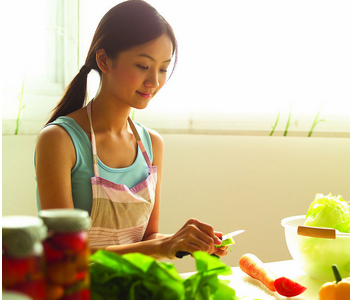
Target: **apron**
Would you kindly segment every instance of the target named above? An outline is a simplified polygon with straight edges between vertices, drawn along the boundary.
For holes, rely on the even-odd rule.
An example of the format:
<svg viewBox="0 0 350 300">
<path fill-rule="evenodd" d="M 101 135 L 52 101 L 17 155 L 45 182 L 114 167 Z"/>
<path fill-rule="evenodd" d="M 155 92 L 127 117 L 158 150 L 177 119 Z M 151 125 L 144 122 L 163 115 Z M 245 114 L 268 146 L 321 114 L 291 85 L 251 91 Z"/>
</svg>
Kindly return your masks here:
<svg viewBox="0 0 350 300">
<path fill-rule="evenodd" d="M 90 247 L 104 248 L 113 245 L 118 245 L 129 244 L 141 241 L 147 227 L 153 208 L 155 200 L 155 192 L 157 180 L 157 166 L 152 166 L 151 162 L 132 120 L 128 116 L 128 121 L 134 136 L 148 166 L 148 177 L 143 181 L 130 189 L 125 185 L 115 183 L 99 177 L 99 172 L 96 145 L 95 136 L 92 125 L 91 110 L 92 101 L 90 101 L 87 107 L 87 111 L 90 123 L 91 131 L 91 138 L 93 157 L 94 175 L 91 179 L 92 191 L 93 197 L 92 201 L 91 220 L 91 227 L 88 232 Z"/>
</svg>

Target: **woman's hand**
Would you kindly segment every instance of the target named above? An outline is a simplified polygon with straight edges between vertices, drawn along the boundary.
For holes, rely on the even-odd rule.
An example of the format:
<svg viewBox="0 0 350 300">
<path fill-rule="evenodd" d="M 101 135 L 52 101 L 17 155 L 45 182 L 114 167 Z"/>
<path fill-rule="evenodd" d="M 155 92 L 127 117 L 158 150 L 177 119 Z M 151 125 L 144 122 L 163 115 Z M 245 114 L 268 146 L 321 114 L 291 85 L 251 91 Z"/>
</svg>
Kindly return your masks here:
<svg viewBox="0 0 350 300">
<path fill-rule="evenodd" d="M 213 245 L 220 245 L 221 243 L 220 237 L 222 237 L 222 232 L 215 232 L 212 226 L 208 224 L 199 221 L 195 219 L 191 219 L 185 223 L 185 224 L 179 231 L 171 236 L 164 239 L 162 245 L 162 252 L 170 259 L 175 259 L 175 256 L 178 251 L 185 251 L 190 253 L 194 253 L 196 251 L 202 251 L 206 252 L 210 254 L 214 253 L 219 256 L 223 256 L 227 254 L 227 249 L 218 249 Z"/>
<path fill-rule="evenodd" d="M 228 252 L 227 249 L 228 247 L 226 246 L 225 246 L 218 248 L 216 246 L 213 253 L 218 256 L 221 257 L 226 256 Z M 220 232 L 215 231 L 215 235 L 221 240 L 222 240 L 223 234 L 224 233 Z"/>
</svg>

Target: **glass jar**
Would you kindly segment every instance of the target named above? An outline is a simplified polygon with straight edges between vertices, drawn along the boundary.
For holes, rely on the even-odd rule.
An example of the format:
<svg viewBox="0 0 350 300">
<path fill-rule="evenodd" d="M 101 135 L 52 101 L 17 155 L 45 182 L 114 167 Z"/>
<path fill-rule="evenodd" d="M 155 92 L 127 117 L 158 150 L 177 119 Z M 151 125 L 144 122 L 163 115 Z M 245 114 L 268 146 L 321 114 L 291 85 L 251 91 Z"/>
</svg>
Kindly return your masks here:
<svg viewBox="0 0 350 300">
<path fill-rule="evenodd" d="M 36 217 L 28 216 L 8 216 L 2 218 L 2 287 L 3 291 L 17 291 L 27 295 L 34 300 L 45 300 L 45 291 L 44 264 L 43 247 L 41 242 L 46 236 L 46 229 L 42 220 Z"/>
<path fill-rule="evenodd" d="M 48 235 L 43 243 L 46 262 L 46 278 L 47 300 L 90 300 L 90 281 L 88 263 L 90 252 L 89 252 L 87 231 L 90 227 L 90 218 L 87 211 L 76 209 L 51 209 L 40 211 L 39 216 L 44 222 L 48 229 Z"/>
</svg>

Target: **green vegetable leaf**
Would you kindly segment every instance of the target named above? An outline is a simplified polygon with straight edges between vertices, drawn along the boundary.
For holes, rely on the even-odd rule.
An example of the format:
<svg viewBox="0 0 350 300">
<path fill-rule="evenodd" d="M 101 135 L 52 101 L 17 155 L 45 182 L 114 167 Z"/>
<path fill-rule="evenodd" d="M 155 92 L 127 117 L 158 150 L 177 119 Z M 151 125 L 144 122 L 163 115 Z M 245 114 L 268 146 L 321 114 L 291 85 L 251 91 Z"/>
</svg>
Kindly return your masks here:
<svg viewBox="0 0 350 300">
<path fill-rule="evenodd" d="M 185 299 L 188 300 L 192 299 L 199 300 L 205 299 L 216 300 L 226 300 L 230 299 L 233 300 L 238 299 L 234 290 L 228 286 L 228 282 L 219 279 L 217 275 L 228 275 L 232 274 L 231 268 L 226 265 L 221 261 L 216 258 L 211 256 L 204 252 L 196 252 L 192 254 L 196 261 L 197 272 L 185 280 L 184 284 L 185 288 Z"/>
<path fill-rule="evenodd" d="M 196 260 L 196 267 L 198 272 L 214 272 L 218 275 L 228 275 L 232 274 L 231 268 L 229 267 L 224 263 L 216 258 L 211 256 L 204 252 L 198 251 L 193 253 L 193 256 Z"/>
<path fill-rule="evenodd" d="M 348 203 L 343 199 L 341 195 L 337 196 L 333 196 L 330 194 L 326 196 L 322 194 L 316 194 L 314 201 L 311 204 L 307 213 L 306 218 L 304 225 L 316 227 L 334 228 L 340 232 L 350 233 L 350 208 Z"/>
<path fill-rule="evenodd" d="M 220 248 L 220 247 L 229 246 L 235 244 L 235 241 L 230 237 L 226 238 L 228 239 L 223 240 L 221 244 L 219 245 L 215 245 L 215 247 Z"/>
<path fill-rule="evenodd" d="M 90 268 L 92 300 L 108 299 L 164 299 L 176 300 L 183 299 L 184 289 L 181 278 L 174 273 L 174 268 L 164 263 L 158 262 L 154 259 L 145 255 L 138 253 L 133 253 L 120 256 L 112 252 L 99 250 L 90 257 L 91 263 Z"/>
<path fill-rule="evenodd" d="M 181 278 L 173 264 L 157 261 L 153 258 L 139 253 L 132 253 L 121 256 L 109 251 L 99 250 L 90 256 L 91 300 L 98 300 L 126 299 L 135 300 L 160 299 L 175 300 L 237 300 L 234 289 L 228 286 L 228 281 L 219 279 L 217 275 L 227 275 L 232 274 L 231 268 L 216 258 L 204 252 L 195 252 L 193 255 L 195 259 L 198 272 L 186 279 Z"/>
</svg>

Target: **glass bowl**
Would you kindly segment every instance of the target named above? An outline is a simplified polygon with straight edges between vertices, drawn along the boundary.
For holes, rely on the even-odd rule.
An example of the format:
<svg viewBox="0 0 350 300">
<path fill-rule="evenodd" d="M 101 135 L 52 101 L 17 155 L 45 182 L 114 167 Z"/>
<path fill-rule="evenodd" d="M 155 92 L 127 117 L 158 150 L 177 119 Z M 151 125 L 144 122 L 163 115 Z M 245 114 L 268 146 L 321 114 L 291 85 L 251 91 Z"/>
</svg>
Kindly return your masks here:
<svg viewBox="0 0 350 300">
<path fill-rule="evenodd" d="M 303 236 L 298 234 L 298 227 L 304 224 L 306 216 L 304 215 L 285 218 L 281 221 L 281 225 L 285 228 L 285 237 L 288 249 L 292 257 L 305 273 L 317 280 L 324 282 L 334 281 L 335 280 L 332 269 L 332 264 L 336 264 L 338 266 L 341 276 L 345 278 L 350 276 L 350 233 L 342 233 L 335 230 L 335 239 L 316 237 Z"/>
</svg>

